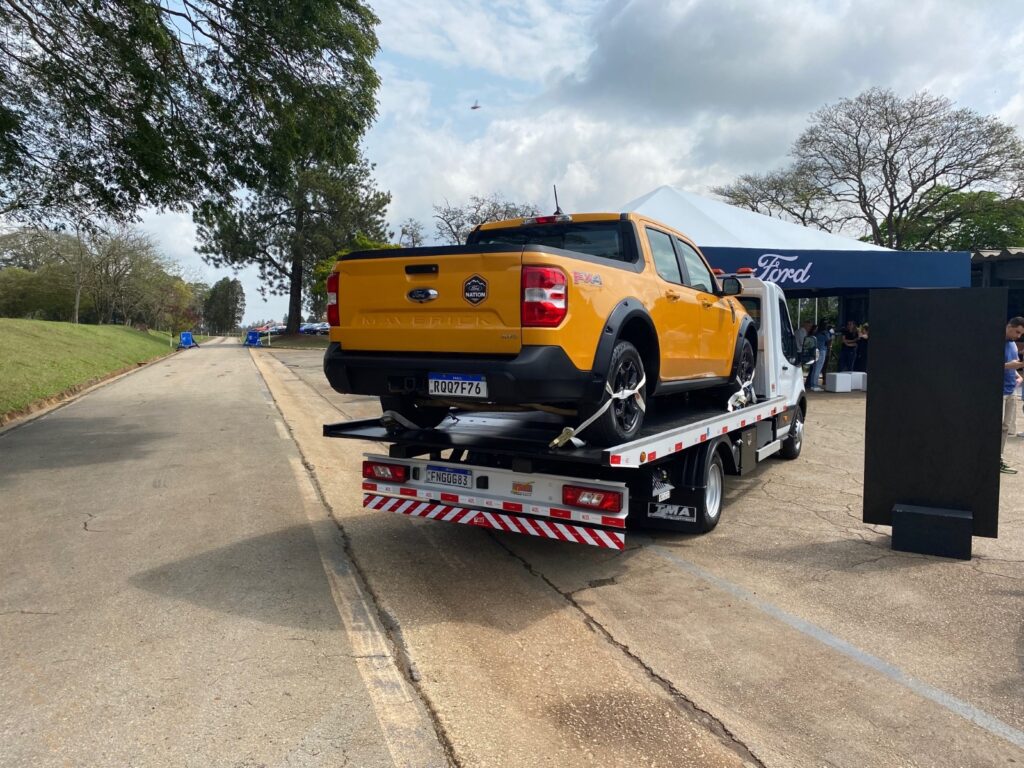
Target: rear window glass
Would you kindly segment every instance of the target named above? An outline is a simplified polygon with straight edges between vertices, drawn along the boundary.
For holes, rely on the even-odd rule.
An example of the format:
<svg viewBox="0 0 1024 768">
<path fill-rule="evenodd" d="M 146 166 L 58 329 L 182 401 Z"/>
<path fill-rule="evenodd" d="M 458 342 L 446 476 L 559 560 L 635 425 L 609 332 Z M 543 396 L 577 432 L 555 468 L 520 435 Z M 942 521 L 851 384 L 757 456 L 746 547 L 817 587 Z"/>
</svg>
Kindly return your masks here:
<svg viewBox="0 0 1024 768">
<path fill-rule="evenodd" d="M 760 330 L 761 324 L 761 305 L 760 298 L 747 296 L 741 296 L 737 298 L 751 318 L 756 329 Z"/>
<path fill-rule="evenodd" d="M 467 245 L 513 245 L 522 246 L 532 244 L 561 249 L 618 261 L 632 262 L 636 260 L 631 248 L 625 247 L 621 223 L 617 221 L 599 222 L 561 223 L 498 229 L 481 230 L 471 233 L 467 240 Z"/>
</svg>

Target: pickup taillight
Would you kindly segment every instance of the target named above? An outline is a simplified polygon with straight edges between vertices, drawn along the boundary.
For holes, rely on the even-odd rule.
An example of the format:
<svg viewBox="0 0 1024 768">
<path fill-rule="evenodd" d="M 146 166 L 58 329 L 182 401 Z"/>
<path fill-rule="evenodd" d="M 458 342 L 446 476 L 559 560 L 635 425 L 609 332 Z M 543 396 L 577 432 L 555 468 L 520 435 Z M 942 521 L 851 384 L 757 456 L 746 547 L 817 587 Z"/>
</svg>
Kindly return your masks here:
<svg viewBox="0 0 1024 768">
<path fill-rule="evenodd" d="M 326 284 L 327 292 L 327 318 L 329 325 L 334 326 L 340 325 L 340 320 L 338 300 L 338 292 L 339 276 L 337 272 L 332 272 L 327 278 Z"/>
<path fill-rule="evenodd" d="M 521 326 L 526 327 L 556 327 L 563 321 L 567 313 L 567 277 L 559 268 L 532 266 L 523 266 L 521 275 L 522 291 L 521 314 Z"/>
</svg>

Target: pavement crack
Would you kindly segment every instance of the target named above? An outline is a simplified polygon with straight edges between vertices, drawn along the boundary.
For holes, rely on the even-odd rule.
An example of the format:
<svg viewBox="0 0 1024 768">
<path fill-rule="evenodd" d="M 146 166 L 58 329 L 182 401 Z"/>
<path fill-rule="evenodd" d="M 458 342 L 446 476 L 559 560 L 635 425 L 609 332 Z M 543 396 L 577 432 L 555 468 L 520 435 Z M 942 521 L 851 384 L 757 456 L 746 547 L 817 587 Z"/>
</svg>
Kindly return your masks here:
<svg viewBox="0 0 1024 768">
<path fill-rule="evenodd" d="M 20 610 L 0 611 L 0 616 L 13 615 L 38 615 L 53 616 L 60 615 L 56 612 L 55 612 L 24 610 L 18 609 Z"/>
<path fill-rule="evenodd" d="M 717 737 L 721 743 L 751 765 L 764 768 L 764 764 L 724 723 L 709 712 L 699 707 L 667 678 L 660 674 L 628 646 L 620 641 L 597 619 L 584 608 L 573 596 L 581 590 L 573 592 L 565 592 L 497 537 L 491 534 L 492 540 L 515 560 L 519 561 L 528 572 L 545 583 L 583 616 L 586 626 L 604 639 L 642 669 L 651 681 L 666 691 L 678 708 Z M 596 582 L 614 582 L 614 579 L 597 579 Z"/>
</svg>

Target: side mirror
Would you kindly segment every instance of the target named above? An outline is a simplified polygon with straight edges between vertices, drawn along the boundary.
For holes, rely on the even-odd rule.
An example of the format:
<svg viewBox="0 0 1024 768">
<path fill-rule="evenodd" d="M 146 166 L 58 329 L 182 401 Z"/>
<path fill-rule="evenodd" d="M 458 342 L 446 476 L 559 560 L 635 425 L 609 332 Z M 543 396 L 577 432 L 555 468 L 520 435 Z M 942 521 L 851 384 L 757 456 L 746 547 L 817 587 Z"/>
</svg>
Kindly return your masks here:
<svg viewBox="0 0 1024 768">
<path fill-rule="evenodd" d="M 722 278 L 722 293 L 726 296 L 734 296 L 742 294 L 742 285 L 739 279 L 732 276 Z"/>
</svg>

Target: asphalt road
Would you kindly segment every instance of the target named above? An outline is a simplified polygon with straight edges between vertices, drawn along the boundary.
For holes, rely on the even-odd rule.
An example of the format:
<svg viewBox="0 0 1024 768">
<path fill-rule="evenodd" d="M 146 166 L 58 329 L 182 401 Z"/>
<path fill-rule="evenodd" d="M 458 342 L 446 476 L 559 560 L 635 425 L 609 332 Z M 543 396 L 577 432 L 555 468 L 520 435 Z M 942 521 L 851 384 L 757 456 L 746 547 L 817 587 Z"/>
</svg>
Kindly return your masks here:
<svg viewBox="0 0 1024 768">
<path fill-rule="evenodd" d="M 965 562 L 894 552 L 889 547 L 889 529 L 861 524 L 864 395 L 822 395 L 811 398 L 803 457 L 795 463 L 772 459 L 752 475 L 731 479 L 723 521 L 711 535 L 630 534 L 623 554 L 361 509 L 358 471 L 361 454 L 375 446 L 320 437 L 321 423 L 377 414 L 373 399 L 339 396 L 328 388 L 316 353 L 281 350 L 255 353 L 262 371 L 381 609 L 393 617 L 452 751 L 465 765 L 685 765 L 676 747 L 687 742 L 707 745 L 686 728 L 701 722 L 723 747 L 747 762 L 772 766 L 998 766 L 1024 763 L 1024 475 L 1003 477 L 999 540 L 975 539 L 973 561 Z M 1024 440 L 1008 445 L 1007 459 L 1024 466 Z"/>
<path fill-rule="evenodd" d="M 246 350 L 226 339 L 182 353 L 110 384 L 42 418 L 0 435 L 0 732 L 0 766 L 441 766 L 1000 766 L 1024 763 L 1024 475 L 1004 478 L 999 540 L 975 540 L 976 559 L 966 563 L 891 552 L 886 529 L 859 523 L 864 403 L 858 396 L 812 398 L 803 458 L 796 462 L 769 461 L 754 475 L 731 479 L 723 523 L 708 537 L 630 533 L 622 554 L 362 509 L 360 454 L 383 448 L 321 437 L 322 423 L 377 414 L 373 399 L 336 395 L 323 380 L 319 351 Z M 1008 445 L 1008 458 L 1024 466 L 1024 440 Z"/>
<path fill-rule="evenodd" d="M 441 766 L 448 759 L 418 694 L 397 665 L 373 607 L 349 561 L 337 525 L 331 521 L 249 353 L 234 340 L 220 339 L 161 361 L 0 436 L 0 766 Z"/>
</svg>

